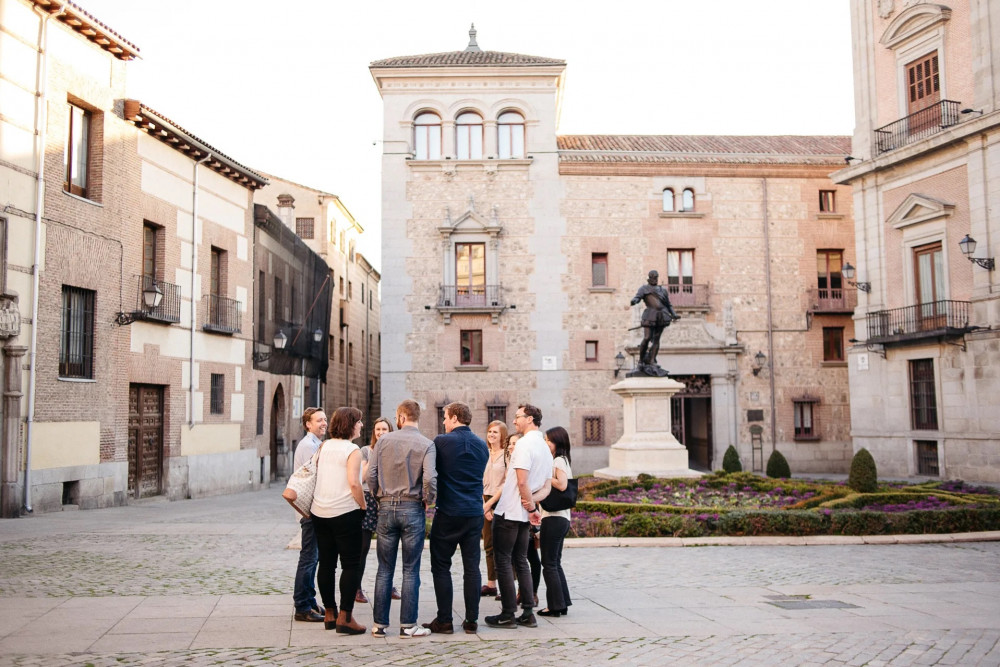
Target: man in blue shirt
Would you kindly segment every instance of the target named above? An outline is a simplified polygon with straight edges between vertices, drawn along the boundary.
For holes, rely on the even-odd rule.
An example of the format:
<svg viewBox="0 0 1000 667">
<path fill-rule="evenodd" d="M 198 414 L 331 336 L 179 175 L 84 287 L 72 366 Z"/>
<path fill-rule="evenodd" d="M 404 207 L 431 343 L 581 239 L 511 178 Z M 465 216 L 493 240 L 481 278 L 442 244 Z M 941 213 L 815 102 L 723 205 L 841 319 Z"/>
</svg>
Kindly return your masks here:
<svg viewBox="0 0 1000 667">
<path fill-rule="evenodd" d="M 301 546 L 294 586 L 295 621 L 322 622 L 324 618 L 324 610 L 316 601 L 315 581 L 318 561 L 318 549 L 314 529 L 311 518 L 300 518 Z M 314 456 L 321 444 L 327 429 L 327 417 L 321 408 L 310 407 L 303 410 L 302 421 L 306 433 L 296 446 L 293 465 L 293 471 L 297 470 Z"/>
<path fill-rule="evenodd" d="M 489 458 L 488 445 L 470 430 L 471 412 L 469 406 L 459 401 L 445 406 L 443 423 L 446 433 L 435 437 L 437 480 L 437 506 L 430 533 L 430 547 L 431 567 L 438 610 L 434 621 L 422 625 L 435 633 L 453 634 L 453 587 L 450 567 L 456 548 L 460 547 L 464 570 L 463 583 L 465 606 L 465 617 L 462 626 L 466 633 L 473 634 L 477 632 L 481 585 L 480 556 L 480 541 L 484 520 L 482 505 L 483 474 Z"/>
</svg>

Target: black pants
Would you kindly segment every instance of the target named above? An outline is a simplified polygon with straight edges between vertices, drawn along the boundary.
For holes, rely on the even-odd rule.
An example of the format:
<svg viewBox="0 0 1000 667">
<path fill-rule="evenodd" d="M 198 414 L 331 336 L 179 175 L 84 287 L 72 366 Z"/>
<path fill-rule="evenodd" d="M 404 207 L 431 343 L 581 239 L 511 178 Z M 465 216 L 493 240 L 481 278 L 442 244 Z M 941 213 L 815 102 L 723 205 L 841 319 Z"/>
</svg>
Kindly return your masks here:
<svg viewBox="0 0 1000 667">
<path fill-rule="evenodd" d="M 482 514 L 469 517 L 454 517 L 438 511 L 434 517 L 430 533 L 430 548 L 431 568 L 437 605 L 437 620 L 443 623 L 451 623 L 453 618 L 453 586 L 451 572 L 451 564 L 456 548 L 460 548 L 463 565 L 463 591 L 465 607 L 465 620 L 474 622 L 478 620 L 481 589 L 480 552 L 480 538 L 482 533 L 484 518 Z"/>
<path fill-rule="evenodd" d="M 541 545 L 541 560 L 546 588 L 547 605 L 549 610 L 563 610 L 572 604 L 565 576 L 561 562 L 564 541 L 571 523 L 564 517 L 553 517 L 542 518 L 540 539 Z"/>
<path fill-rule="evenodd" d="M 498 585 L 501 594 L 502 612 L 506 614 L 514 614 L 517 608 L 514 575 L 516 570 L 518 583 L 522 591 L 532 591 L 532 581 L 527 556 L 529 539 L 529 522 L 510 521 L 501 516 L 495 515 L 493 521 L 494 556 Z M 527 594 L 522 596 L 522 607 L 529 610 L 534 606 L 532 596 Z"/>
<path fill-rule="evenodd" d="M 541 577 L 542 567 L 542 563 L 539 556 L 539 550 L 535 544 L 535 536 L 539 534 L 536 530 L 529 529 L 529 538 L 527 551 L 526 555 L 531 573 L 533 594 L 537 594 Z"/>
<path fill-rule="evenodd" d="M 327 609 L 337 610 L 334 582 L 336 575 L 336 564 L 339 556 L 342 570 L 340 578 L 340 611 L 352 612 L 356 594 L 360 584 L 361 524 L 364 512 L 358 509 L 339 516 L 328 518 L 312 516 L 319 554 L 319 561 L 317 581 L 323 603 Z"/>
</svg>

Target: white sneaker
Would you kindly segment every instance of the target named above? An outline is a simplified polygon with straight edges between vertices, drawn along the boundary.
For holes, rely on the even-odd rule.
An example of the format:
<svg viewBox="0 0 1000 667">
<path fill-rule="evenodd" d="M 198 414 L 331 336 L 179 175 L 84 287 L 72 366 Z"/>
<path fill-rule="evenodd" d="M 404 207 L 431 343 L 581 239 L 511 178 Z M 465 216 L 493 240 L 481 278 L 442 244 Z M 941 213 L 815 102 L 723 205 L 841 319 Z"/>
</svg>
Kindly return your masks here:
<svg viewBox="0 0 1000 667">
<path fill-rule="evenodd" d="M 412 626 L 405 628 L 401 628 L 399 635 L 402 638 L 409 638 L 430 636 L 431 632 L 430 629 L 417 626 Z"/>
</svg>

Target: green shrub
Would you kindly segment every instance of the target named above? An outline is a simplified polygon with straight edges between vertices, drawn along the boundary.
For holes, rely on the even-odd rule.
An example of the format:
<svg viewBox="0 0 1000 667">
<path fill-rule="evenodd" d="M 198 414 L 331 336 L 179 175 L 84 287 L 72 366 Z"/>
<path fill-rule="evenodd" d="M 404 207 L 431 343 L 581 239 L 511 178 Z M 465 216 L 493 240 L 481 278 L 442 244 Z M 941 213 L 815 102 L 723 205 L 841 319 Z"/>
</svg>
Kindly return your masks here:
<svg viewBox="0 0 1000 667">
<path fill-rule="evenodd" d="M 860 493 L 872 493 L 876 491 L 878 486 L 876 465 L 874 459 L 866 448 L 861 448 L 852 458 L 848 480 L 848 486 L 852 489 Z"/>
<path fill-rule="evenodd" d="M 734 446 L 730 445 L 727 449 L 724 454 L 722 466 L 723 470 L 727 473 L 733 473 L 742 472 L 742 467 L 739 456 Z"/>
<path fill-rule="evenodd" d="M 717 534 L 724 535 L 751 536 L 756 535 L 791 535 L 795 536 L 827 534 L 829 530 L 829 517 L 825 514 L 813 511 L 794 510 L 778 511 L 756 510 L 735 511 L 720 515 L 717 524 Z"/>
<path fill-rule="evenodd" d="M 963 505 L 972 502 L 967 498 L 945 492 L 920 490 L 916 491 L 898 490 L 888 492 L 868 493 L 853 493 L 844 497 L 837 498 L 821 503 L 821 507 L 833 509 L 861 509 L 873 505 L 901 505 L 913 501 L 921 501 L 931 496 L 955 505 Z"/>
<path fill-rule="evenodd" d="M 791 473 L 789 465 L 786 459 L 779 451 L 774 449 L 767 462 L 766 469 L 766 475 L 770 478 L 787 478 L 791 477 Z"/>
</svg>

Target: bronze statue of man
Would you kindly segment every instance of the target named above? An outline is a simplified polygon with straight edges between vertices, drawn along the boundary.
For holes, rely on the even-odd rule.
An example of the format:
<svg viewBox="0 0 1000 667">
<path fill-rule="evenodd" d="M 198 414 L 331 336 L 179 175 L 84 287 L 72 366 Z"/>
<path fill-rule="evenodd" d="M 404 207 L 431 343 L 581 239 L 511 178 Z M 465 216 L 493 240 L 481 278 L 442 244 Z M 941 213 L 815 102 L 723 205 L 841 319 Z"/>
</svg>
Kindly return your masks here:
<svg viewBox="0 0 1000 667">
<path fill-rule="evenodd" d="M 648 274 L 647 284 L 640 287 L 631 301 L 632 307 L 642 301 L 646 306 L 641 317 L 641 324 L 645 333 L 639 348 L 639 364 L 634 372 L 627 376 L 642 375 L 662 377 L 668 374 L 656 363 L 660 344 L 660 338 L 665 328 L 680 318 L 674 310 L 670 302 L 667 289 L 658 284 L 658 272 L 652 269 Z"/>
</svg>

